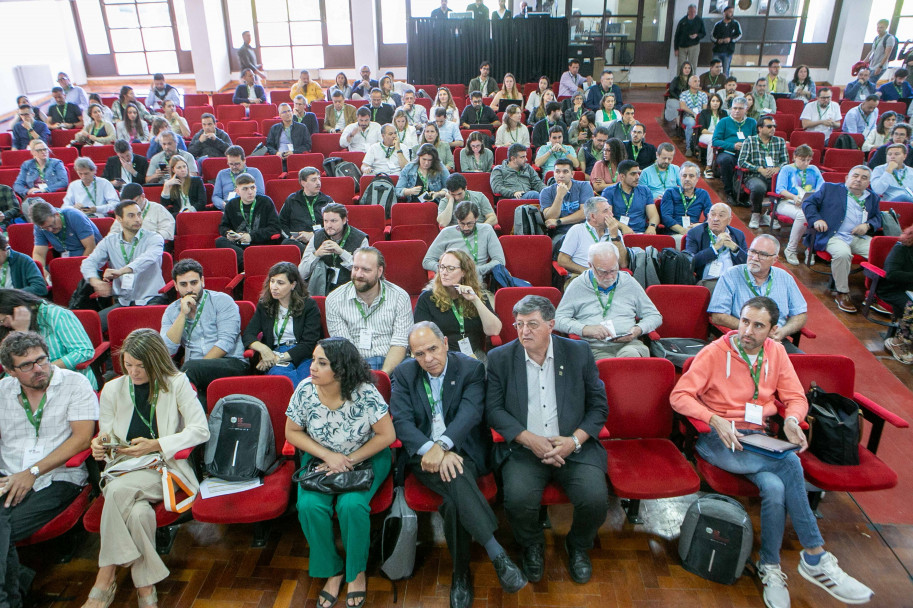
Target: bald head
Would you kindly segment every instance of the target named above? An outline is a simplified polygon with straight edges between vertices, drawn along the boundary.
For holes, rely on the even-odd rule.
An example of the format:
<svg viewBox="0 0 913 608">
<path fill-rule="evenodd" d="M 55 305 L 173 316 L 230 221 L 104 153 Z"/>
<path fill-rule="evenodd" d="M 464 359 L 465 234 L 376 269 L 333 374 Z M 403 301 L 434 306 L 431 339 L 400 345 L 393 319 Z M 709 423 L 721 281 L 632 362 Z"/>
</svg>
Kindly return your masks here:
<svg viewBox="0 0 913 608">
<path fill-rule="evenodd" d="M 715 203 L 711 208 L 707 218 L 707 223 L 712 233 L 717 234 L 724 232 L 730 223 L 731 219 L 731 210 L 727 203 Z"/>
</svg>

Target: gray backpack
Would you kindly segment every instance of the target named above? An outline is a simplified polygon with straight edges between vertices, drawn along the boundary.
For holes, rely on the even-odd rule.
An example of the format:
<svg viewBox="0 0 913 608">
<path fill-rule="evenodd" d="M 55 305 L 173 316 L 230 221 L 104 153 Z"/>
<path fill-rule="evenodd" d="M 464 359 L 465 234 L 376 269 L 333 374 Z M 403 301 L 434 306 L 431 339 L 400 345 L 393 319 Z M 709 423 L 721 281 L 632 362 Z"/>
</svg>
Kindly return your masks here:
<svg viewBox="0 0 913 608">
<path fill-rule="evenodd" d="M 628 247 L 628 266 L 633 276 L 644 289 L 651 285 L 660 284 L 658 273 L 658 253 L 654 247 L 649 246 L 645 249 L 638 247 Z"/>
<path fill-rule="evenodd" d="M 882 231 L 885 236 L 900 236 L 902 232 L 902 229 L 899 222 L 899 218 L 896 210 L 890 208 L 880 212 L 882 221 Z"/>
<path fill-rule="evenodd" d="M 684 569 L 706 579 L 723 584 L 734 584 L 742 574 L 753 548 L 753 528 L 749 516 L 739 502 L 729 497 L 716 494 L 708 494 L 694 501 L 687 511 L 680 530 L 679 553 Z"/>
<path fill-rule="evenodd" d="M 513 235 L 542 235 L 546 234 L 545 223 L 540 209 L 532 205 L 524 204 L 516 208 L 514 214 L 514 218 Z"/>
<path fill-rule="evenodd" d="M 411 576 L 413 572 L 417 542 L 417 515 L 406 503 L 403 486 L 396 486 L 394 490 L 394 497 L 390 512 L 384 520 L 382 528 L 381 545 L 381 572 L 392 581 L 402 580 Z M 396 589 L 394 584 L 394 603 L 396 600 Z"/>
<path fill-rule="evenodd" d="M 233 394 L 222 398 L 216 404 L 209 417 L 210 438 L 205 446 L 204 465 L 209 474 L 228 481 L 240 481 L 253 479 L 270 472 L 277 460 L 272 424 L 267 406 L 258 398 L 243 394 Z"/>
</svg>

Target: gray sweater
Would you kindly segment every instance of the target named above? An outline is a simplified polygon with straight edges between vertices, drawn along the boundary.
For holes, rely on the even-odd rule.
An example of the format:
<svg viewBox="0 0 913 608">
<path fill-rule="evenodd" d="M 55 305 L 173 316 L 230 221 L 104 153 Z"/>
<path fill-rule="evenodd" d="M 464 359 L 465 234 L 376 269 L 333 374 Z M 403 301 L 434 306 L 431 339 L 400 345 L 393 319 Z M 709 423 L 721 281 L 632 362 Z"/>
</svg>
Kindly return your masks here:
<svg viewBox="0 0 913 608">
<path fill-rule="evenodd" d="M 638 282 L 626 272 L 619 272 L 614 296 L 607 316 L 603 317 L 602 307 L 592 286 L 591 271 L 587 271 L 575 278 L 567 288 L 556 311 L 556 329 L 564 333 L 582 335 L 583 327 L 587 325 L 600 325 L 604 319 L 611 319 L 618 335 L 630 332 L 635 325 L 639 326 L 645 335 L 662 325 L 662 317 Z M 607 296 L 603 295 L 603 301 L 607 301 Z"/>
<path fill-rule="evenodd" d="M 528 163 L 521 172 L 511 168 L 505 159 L 502 164 L 494 167 L 491 172 L 490 183 L 493 193 L 503 198 L 513 198 L 516 192 L 541 191 L 545 186 L 532 167 Z"/>
<path fill-rule="evenodd" d="M 476 259 L 477 270 L 480 277 L 487 275 L 496 264 L 506 264 L 505 255 L 493 227 L 480 222 L 476 226 L 478 237 L 478 247 Z M 427 270 L 436 272 L 439 260 L 444 253 L 451 248 L 466 251 L 472 255 L 466 243 L 474 244 L 475 237 L 471 236 L 465 240 L 457 225 L 444 228 L 435 239 L 425 256 L 422 263 L 423 267 Z"/>
</svg>

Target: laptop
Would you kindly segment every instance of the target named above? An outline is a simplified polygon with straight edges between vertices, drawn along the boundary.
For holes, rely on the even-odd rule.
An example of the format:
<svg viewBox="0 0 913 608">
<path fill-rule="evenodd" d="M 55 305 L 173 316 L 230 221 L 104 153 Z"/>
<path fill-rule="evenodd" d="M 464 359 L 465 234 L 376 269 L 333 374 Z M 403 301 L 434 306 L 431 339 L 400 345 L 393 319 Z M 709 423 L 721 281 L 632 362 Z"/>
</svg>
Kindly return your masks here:
<svg viewBox="0 0 913 608">
<path fill-rule="evenodd" d="M 515 104 L 522 109 L 522 101 L 520 100 L 504 99 L 499 100 L 498 108 L 497 112 L 506 112 L 508 106 Z"/>
</svg>

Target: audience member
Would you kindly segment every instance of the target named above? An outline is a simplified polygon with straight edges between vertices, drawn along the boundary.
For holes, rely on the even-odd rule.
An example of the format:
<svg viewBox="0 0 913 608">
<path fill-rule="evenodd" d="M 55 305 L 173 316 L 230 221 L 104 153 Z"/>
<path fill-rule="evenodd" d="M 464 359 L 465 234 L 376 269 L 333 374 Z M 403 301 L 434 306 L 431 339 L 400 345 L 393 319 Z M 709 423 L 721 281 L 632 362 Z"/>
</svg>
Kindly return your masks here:
<svg viewBox="0 0 913 608">
<path fill-rule="evenodd" d="M 460 168 L 463 173 L 490 173 L 492 168 L 494 157 L 493 152 L 485 146 L 487 137 L 478 131 L 475 131 L 467 137 L 466 145 L 460 152 Z"/>
<path fill-rule="evenodd" d="M 740 151 L 738 165 L 745 170 L 746 185 L 750 192 L 749 196 L 752 209 L 752 214 L 748 227 L 755 230 L 761 225 L 779 229 L 779 222 L 768 213 L 762 213 L 762 206 L 767 193 L 772 189 L 774 177 L 781 169 L 789 163 L 789 159 L 785 140 L 775 135 L 776 125 L 773 116 L 765 115 L 758 120 L 758 135 L 752 135 L 746 139 Z"/>
<path fill-rule="evenodd" d="M 163 105 L 163 113 L 162 117 L 167 121 L 170 128 L 175 134 L 184 138 L 192 137 L 187 121 L 176 111 L 176 105 L 172 100 L 167 100 Z"/>
<path fill-rule="evenodd" d="M 717 91 L 723 98 L 726 109 L 731 109 L 732 102 L 735 98 L 744 97 L 744 93 L 738 90 L 738 79 L 734 76 L 730 76 L 725 79 L 723 91 Z"/>
<path fill-rule="evenodd" d="M 887 163 L 876 167 L 872 172 L 870 189 L 884 201 L 892 201 L 913 202 L 913 172 L 903 162 L 908 150 L 904 144 L 889 144 L 886 149 Z"/>
<path fill-rule="evenodd" d="M 251 245 L 265 245 L 272 244 L 274 238 L 280 234 L 279 220 L 275 205 L 269 197 L 259 194 L 255 179 L 250 174 L 242 173 L 235 181 L 238 196 L 226 202 L 223 212 L 223 217 L 219 227 L 220 237 L 215 240 L 215 247 L 232 249 L 237 254 L 239 270 L 243 270 L 244 249 Z"/>
<path fill-rule="evenodd" d="M 115 128 L 115 134 L 116 140 L 122 140 L 133 143 L 149 143 L 150 136 L 146 122 L 141 117 L 137 104 L 133 103 L 128 103 L 124 113 L 124 118 L 116 123 Z"/>
<path fill-rule="evenodd" d="M 428 115 L 424 106 L 415 103 L 415 93 L 412 91 L 405 91 L 403 94 L 403 105 L 401 109 L 406 117 L 410 126 L 414 126 L 418 129 L 422 128 L 428 121 Z"/>
<path fill-rule="evenodd" d="M 857 79 L 847 84 L 844 90 L 843 98 L 852 101 L 864 101 L 869 95 L 873 95 L 877 93 L 876 84 L 868 80 L 871 73 L 868 67 L 862 67 L 857 74 Z"/>
<path fill-rule="evenodd" d="M 29 215 L 34 226 L 33 231 L 34 244 L 32 258 L 43 267 L 45 280 L 50 282 L 47 257 L 48 247 L 53 248 L 56 254 L 74 257 L 90 255 L 101 238 L 99 230 L 84 213 L 72 207 L 58 209 L 39 198 L 30 199 Z"/>
<path fill-rule="evenodd" d="M 437 108 L 441 108 L 445 109 L 447 121 L 458 124 L 459 116 L 459 111 L 453 100 L 452 95 L 447 87 L 438 87 L 437 95 L 429 113 L 429 115 L 432 119 Z"/>
<path fill-rule="evenodd" d="M 241 71 L 241 82 L 237 87 L 233 96 L 232 102 L 247 108 L 252 104 L 263 104 L 268 103 L 266 93 L 263 86 L 259 84 L 255 84 L 254 73 L 250 68 Z"/>
<path fill-rule="evenodd" d="M 584 104 L 584 92 L 576 92 L 571 99 L 564 102 L 567 106 L 564 110 L 564 120 L 565 124 L 570 125 L 575 122 L 580 120 L 586 111 Z"/>
<path fill-rule="evenodd" d="M 885 164 L 887 161 L 886 151 L 888 146 L 892 144 L 901 144 L 906 145 L 908 151 L 905 159 L 904 164 L 908 166 L 913 166 L 913 148 L 909 145 L 913 131 L 913 126 L 907 123 L 897 122 L 890 131 L 890 139 L 876 149 L 875 154 L 871 155 L 868 162 L 868 166 L 873 169 L 878 166 Z"/>
<path fill-rule="evenodd" d="M 888 142 L 892 130 L 897 122 L 897 114 L 892 111 L 886 111 L 879 116 L 875 128 L 869 131 L 862 146 L 862 151 L 868 154 L 871 150 L 880 148 L 883 145 Z"/>
<path fill-rule="evenodd" d="M 381 92 L 381 97 L 382 103 L 389 105 L 395 109 L 402 106 L 402 100 L 400 94 L 394 91 L 394 82 L 392 76 L 386 75 L 379 80 L 379 88 Z"/>
<path fill-rule="evenodd" d="M 700 75 L 700 89 L 709 95 L 711 95 L 722 90 L 727 79 L 727 74 L 723 74 L 723 65 L 720 59 L 715 58 L 710 61 L 709 70 Z"/>
<path fill-rule="evenodd" d="M 908 365 L 913 363 L 913 341 L 910 333 L 913 310 L 908 292 L 913 291 L 913 277 L 910 272 L 913 267 L 913 227 L 908 226 L 904 230 L 886 258 L 884 265 L 886 276 L 877 283 L 876 296 L 891 306 L 891 314 L 898 322 L 899 330 L 895 335 L 884 339 L 885 349 L 889 351 L 896 360 Z M 872 306 L 877 312 L 889 312 L 876 303 Z"/>
<path fill-rule="evenodd" d="M 145 105 L 150 111 L 155 112 L 164 109 L 164 105 L 166 101 L 172 101 L 175 106 L 182 106 L 178 89 L 167 83 L 164 75 L 160 73 L 156 73 L 153 77 L 153 83 L 146 98 Z"/>
<path fill-rule="evenodd" d="M 450 175 L 449 171 L 441 162 L 437 149 L 429 143 L 423 143 L 414 154 L 415 159 L 406 165 L 401 172 L 395 188 L 397 198 L 401 198 L 408 202 L 421 202 L 434 200 L 445 194 L 445 184 Z M 426 126 L 426 130 L 432 127 L 430 123 Z"/>
<path fill-rule="evenodd" d="M 178 138 L 172 131 L 166 130 L 161 133 L 160 140 L 162 150 L 153 156 L 149 162 L 149 167 L 156 169 L 151 175 L 147 174 L 146 184 L 150 184 L 163 182 L 168 178 L 168 173 L 167 169 L 171 160 L 175 156 L 180 156 L 186 162 L 191 175 L 198 175 L 196 159 L 187 151 L 178 149 L 177 142 L 180 139 L 183 143 L 183 138 Z"/>
<path fill-rule="evenodd" d="M 586 109 L 579 119 L 571 123 L 568 129 L 569 144 L 574 148 L 575 152 L 579 152 L 580 147 L 589 142 L 595 132 L 596 126 L 594 113 Z"/>
<path fill-rule="evenodd" d="M 491 65 L 489 61 L 483 61 L 479 66 L 479 76 L 470 80 L 467 89 L 470 92 L 479 91 L 482 96 L 489 97 L 493 95 L 499 89 L 496 81 L 490 77 Z M 487 14 L 485 18 L 487 19 Z"/>
<path fill-rule="evenodd" d="M 875 129 L 879 114 L 877 108 L 880 98 L 876 95 L 870 95 L 861 104 L 850 109 L 846 114 L 843 121 L 842 131 L 849 133 L 860 133 L 867 137 L 869 132 Z"/>
<path fill-rule="evenodd" d="M 700 176 L 699 166 L 687 160 L 681 167 L 680 176 L 680 185 L 670 185 L 663 193 L 660 204 L 660 216 L 666 232 L 672 234 L 676 239 L 678 245 L 690 229 L 691 225 L 699 223 L 702 216 L 707 217 L 711 208 L 711 201 L 707 191 L 696 187 Z"/>
<path fill-rule="evenodd" d="M 30 105 L 23 104 L 18 110 L 19 121 L 12 127 L 12 149 L 17 150 L 24 150 L 29 148 L 32 141 L 41 141 L 50 146 L 50 131 L 48 127 L 45 123 L 35 119 L 34 111 Z M 113 136 L 113 126 L 111 132 Z"/>
<path fill-rule="evenodd" d="M 51 157 L 51 152 L 47 143 L 40 139 L 29 142 L 29 149 L 33 158 L 22 163 L 17 177 L 13 185 L 13 189 L 24 201 L 27 197 L 35 195 L 39 196 L 46 192 L 56 192 L 62 190 L 68 186 L 68 177 L 66 168 L 61 160 Z"/>
<path fill-rule="evenodd" d="M 557 102 L 557 95 L 550 89 L 548 89 L 543 92 L 539 103 L 535 109 L 529 115 L 527 124 L 532 125 L 548 116 L 548 112 L 547 108 L 550 103 Z"/>
<path fill-rule="evenodd" d="M 188 150 L 195 158 L 201 161 L 205 158 L 212 157 L 225 157 L 228 149 L 232 144 L 230 136 L 216 125 L 216 119 L 214 115 L 208 112 L 201 115 L 201 129 L 194 135 Z"/>
<path fill-rule="evenodd" d="M 803 64 L 796 67 L 793 78 L 788 83 L 788 88 L 791 99 L 798 99 L 807 103 L 816 97 L 816 87 L 815 82 L 810 75 L 810 68 Z"/>
<path fill-rule="evenodd" d="M 421 135 L 421 141 L 416 144 L 410 152 L 412 162 L 417 159 L 419 150 L 423 145 L 431 145 L 436 151 L 439 159 L 442 165 L 449 171 L 453 171 L 455 163 L 451 146 L 441 139 L 441 132 L 438 126 L 437 122 L 432 121 L 425 125 Z M 450 128 L 454 125 L 438 117 L 438 121 Z"/>
<path fill-rule="evenodd" d="M 388 123 L 381 126 L 381 141 L 373 144 L 369 147 L 362 162 L 361 169 L 363 175 L 370 175 L 382 173 L 389 175 L 399 175 L 402 169 L 407 163 L 406 154 L 401 145 L 395 127 Z"/>
<path fill-rule="evenodd" d="M 380 124 L 371 121 L 371 111 L 367 107 L 361 106 L 356 112 L 356 122 L 347 125 L 343 130 L 340 136 L 339 144 L 341 149 L 345 149 L 349 151 L 366 152 L 369 146 L 380 141 Z"/>
<path fill-rule="evenodd" d="M 890 23 L 889 19 L 880 19 L 876 25 L 877 35 L 873 43 L 869 53 L 865 58 L 869 65 L 870 73 L 869 81 L 876 85 L 886 71 L 893 49 L 898 43 L 897 38 L 888 32 Z"/>
<path fill-rule="evenodd" d="M 630 140 L 632 131 L 637 122 L 635 118 L 635 107 L 630 104 L 626 104 L 620 107 L 621 119 L 616 119 L 604 126 L 608 129 L 610 138 L 615 138 L 624 141 Z M 599 124 L 599 119 L 596 123 Z"/>
<path fill-rule="evenodd" d="M 618 182 L 618 175 L 619 164 L 628 158 L 625 146 L 621 141 L 615 138 L 612 138 L 607 140 L 598 159 L 594 164 L 589 177 L 590 182 L 593 187 L 595 192 L 600 193 L 608 187 L 613 185 Z"/>
<path fill-rule="evenodd" d="M 144 104 L 136 98 L 134 89 L 127 85 L 123 85 L 119 91 L 118 98 L 112 104 L 110 118 L 106 111 L 106 107 L 102 102 L 100 98 L 96 101 L 90 96 L 89 103 L 85 111 L 83 122 L 87 125 L 92 121 L 92 105 L 98 105 L 102 111 L 104 121 L 111 122 L 120 121 L 124 119 L 127 109 L 131 104 L 135 105 L 140 114 L 141 118 L 147 123 L 151 123 L 157 115 L 148 111 Z"/>
<path fill-rule="evenodd" d="M 513 74 L 508 72 L 504 76 L 501 89 L 495 92 L 489 107 L 497 113 L 499 107 L 500 101 L 505 100 L 514 101 L 519 108 L 523 105 L 523 96 L 520 90 L 517 86 L 516 79 Z M 470 89 L 471 90 L 479 90 L 477 89 Z"/>
<path fill-rule="evenodd" d="M 482 214 L 478 206 L 470 201 L 461 201 L 452 212 L 457 221 L 456 225 L 446 227 L 441 230 L 430 246 L 422 262 L 422 266 L 429 271 L 436 271 L 445 252 L 455 250 L 466 251 L 473 261 L 480 280 L 484 280 L 496 265 L 506 265 L 506 259 L 498 237 L 491 225 L 479 221 Z"/>
<path fill-rule="evenodd" d="M 548 229 L 555 229 L 555 236 L 566 234 L 572 225 L 586 221 L 582 206 L 584 202 L 594 196 L 593 188 L 588 181 L 582 181 L 574 180 L 574 162 L 577 158 L 561 158 L 554 164 L 554 183 L 542 189 L 539 193 L 540 207 L 543 213 L 545 224 Z"/>
<path fill-rule="evenodd" d="M 685 151 L 685 156 L 691 156 L 694 154 L 693 139 L 693 130 L 697 122 L 699 114 L 708 107 L 708 95 L 699 89 L 699 80 L 696 75 L 692 75 L 688 80 L 688 90 L 681 93 L 679 99 L 679 109 L 683 113 L 681 117 L 681 123 L 684 129 L 684 137 L 686 146 Z"/>
<path fill-rule="evenodd" d="M 116 137 L 116 129 L 112 123 L 104 119 L 102 107 L 104 107 L 99 104 L 92 103 L 88 110 L 88 114 L 91 120 L 85 123 L 82 130 L 75 134 L 74 138 L 74 142 L 86 145 L 104 145 L 112 143 Z M 137 103 L 132 105 L 138 107 Z M 42 139 L 49 140 L 42 136 Z M 44 131 L 47 132 L 46 126 Z"/>
<path fill-rule="evenodd" d="M 367 234 L 348 224 L 347 210 L 344 205 L 331 202 L 324 206 L 321 213 L 322 219 L 322 227 L 314 227 L 312 239 L 308 240 L 298 268 L 301 277 L 308 282 L 308 292 L 313 295 L 327 295 L 338 287 L 350 283 L 354 251 L 368 246 Z"/>
<path fill-rule="evenodd" d="M 334 132 L 338 133 L 350 125 L 356 123 L 356 108 L 349 104 L 345 103 L 345 96 L 339 91 L 334 91 L 332 95 L 332 104 L 325 109 L 324 128 L 324 132 Z"/>
<path fill-rule="evenodd" d="M 639 184 L 641 174 L 641 170 L 633 160 L 625 160 L 618 164 L 618 183 L 603 190 L 602 196 L 606 198 L 613 207 L 613 216 L 619 218 L 622 234 L 633 233 L 656 234 L 657 227 L 660 222 L 660 216 L 649 188 Z"/>
<path fill-rule="evenodd" d="M 261 63 L 259 63 L 256 51 L 251 45 L 251 35 L 250 31 L 244 31 L 242 34 L 243 45 L 237 50 L 237 55 L 242 73 L 246 70 L 251 70 L 255 76 L 265 83 L 267 79 L 265 72 L 263 72 Z"/>
<path fill-rule="evenodd" d="M 593 132 L 592 136 L 587 142 L 580 146 L 577 155 L 579 166 L 584 172 L 588 179 L 591 179 L 591 175 L 597 162 L 602 161 L 604 156 L 604 151 L 605 145 L 608 140 L 608 130 L 604 127 L 597 127 Z"/>
<path fill-rule="evenodd" d="M 560 79 L 559 85 L 558 96 L 572 96 L 579 91 L 583 91 L 584 86 L 588 84 L 592 84 L 592 79 L 585 78 L 579 74 L 580 64 L 579 60 L 575 59 L 571 59 L 568 63 L 568 70 L 563 73 Z"/>
<path fill-rule="evenodd" d="M 253 176 L 258 192 L 265 192 L 265 183 L 261 172 L 256 167 L 247 167 L 245 163 L 245 154 L 243 148 L 233 144 L 225 150 L 227 168 L 219 171 L 215 180 L 212 201 L 213 205 L 219 210 L 223 210 L 226 203 L 237 196 L 236 183 L 237 177 L 244 173 Z"/>
<path fill-rule="evenodd" d="M 713 134 L 712 146 L 721 149 L 716 159 L 729 206 L 744 206 L 739 203 L 739 193 L 734 190 L 734 171 L 746 138 L 757 135 L 758 131 L 756 120 L 746 117 L 747 101 L 743 98 L 738 98 L 733 101 L 729 116 L 720 119 Z"/>
<path fill-rule="evenodd" d="M 668 142 L 662 142 L 658 148 L 655 162 L 643 170 L 641 176 L 641 185 L 648 187 L 651 191 L 654 200 L 660 199 L 669 188 L 682 188 L 682 181 L 680 173 L 680 168 L 672 163 L 675 152 L 674 146 Z M 671 227 L 666 223 L 667 228 Z"/>
<path fill-rule="evenodd" d="M 390 104 L 383 103 L 382 91 L 376 87 L 370 91 L 369 98 L 369 104 L 364 106 L 368 111 L 372 122 L 379 124 L 384 124 L 392 122 L 392 118 L 394 109 Z"/>
<path fill-rule="evenodd" d="M 59 86 L 54 86 L 51 92 L 54 102 L 48 106 L 47 125 L 52 129 L 81 129 L 83 125 L 82 113 L 78 105 L 74 103 L 70 104 L 67 100 L 63 88 Z"/>
<path fill-rule="evenodd" d="M 767 91 L 771 94 L 776 94 L 785 95 L 794 92 L 789 90 L 785 79 L 779 75 L 781 64 L 780 60 L 776 58 L 771 58 L 768 63 L 768 73 L 765 78 L 767 83 Z"/>
<path fill-rule="evenodd" d="M 59 71 L 57 80 L 58 84 L 63 90 L 65 94 L 65 98 L 67 102 L 75 104 L 82 111 L 87 110 L 89 103 L 88 98 L 84 90 L 80 87 L 72 84 L 67 74 Z"/>
<path fill-rule="evenodd" d="M 292 120 L 293 112 L 288 103 L 281 103 L 278 108 L 281 122 L 272 125 L 266 139 L 267 152 L 280 157 L 284 161 L 288 155 L 305 153 L 311 151 L 311 136 L 307 127 Z"/>
<path fill-rule="evenodd" d="M 411 153 L 412 148 L 417 145 L 418 141 L 416 129 L 410 122 L 403 108 L 399 108 L 394 112 L 393 124 L 398 142 L 398 146 L 404 150 L 406 161 Z"/>
<path fill-rule="evenodd" d="M 674 122 L 678 120 L 680 107 L 680 97 L 683 92 L 689 90 L 689 82 L 692 77 L 696 76 L 692 63 L 686 61 L 683 63 L 680 62 L 677 75 L 672 79 L 668 85 L 665 97 L 665 104 L 664 117 L 667 122 Z M 698 76 L 698 88 L 700 88 L 700 79 Z"/>
<path fill-rule="evenodd" d="M 145 198 L 142 187 L 138 184 L 127 184 L 121 192 L 121 201 L 132 200 L 138 205 L 143 219 L 142 226 L 144 231 L 157 233 L 164 239 L 166 249 L 174 238 L 176 223 L 174 216 L 161 204 Z M 122 227 L 120 223 L 115 221 L 109 230 L 109 234 L 116 234 L 122 232 Z"/>
<path fill-rule="evenodd" d="M 478 90 L 473 90 L 470 96 L 470 105 L 465 107 L 460 117 L 460 128 L 467 129 L 479 128 L 483 125 L 489 128 L 493 131 L 497 129 L 501 123 L 496 114 L 489 106 L 483 104 L 482 99 L 482 93 Z"/>
<path fill-rule="evenodd" d="M 697 123 L 699 134 L 696 140 L 692 140 L 692 151 L 699 156 L 699 144 L 704 144 L 706 148 L 706 168 L 703 176 L 708 179 L 713 178 L 713 169 L 715 154 L 715 150 L 712 144 L 714 132 L 720 120 L 728 115 L 723 99 L 719 93 L 710 96 L 707 107 L 698 116 Z"/>
<path fill-rule="evenodd" d="M 469 201 L 476 205 L 480 211 L 479 220 L 492 226 L 497 225 L 497 216 L 487 196 L 479 192 L 468 190 L 465 177 L 457 172 L 450 175 L 445 184 L 446 192 L 439 200 L 438 205 L 439 206 L 437 220 L 438 224 L 441 229 L 458 224 L 453 212 L 455 207 L 464 201 Z"/>
<path fill-rule="evenodd" d="M 0 267 L 2 267 L 2 275 L 0 275 L 0 287 L 18 289 L 40 297 L 46 297 L 48 293 L 47 285 L 35 261 L 26 255 L 11 248 L 6 234 L 0 232 Z"/>
<path fill-rule="evenodd" d="M 74 163 L 74 168 L 79 178 L 69 184 L 63 202 L 63 208 L 72 207 L 83 212 L 88 216 L 105 217 L 119 203 L 120 199 L 114 187 L 108 180 L 96 176 L 97 168 L 94 162 L 86 157 L 78 157 Z"/>
<path fill-rule="evenodd" d="M 151 159 L 164 149 L 161 144 L 161 140 L 165 133 L 173 133 L 164 117 L 157 116 L 152 120 L 151 129 L 151 136 L 146 154 L 147 159 Z M 187 148 L 183 138 L 176 136 L 177 149 L 186 151 Z"/>
<path fill-rule="evenodd" d="M 551 91 L 554 96 L 554 92 L 551 87 L 551 83 L 548 77 L 543 75 L 538 78 L 537 85 L 537 89 L 531 92 L 527 99 L 525 109 L 529 112 L 531 117 L 540 106 L 544 95 L 547 91 Z"/>
<path fill-rule="evenodd" d="M 630 129 L 630 139 L 624 141 L 627 158 L 633 160 L 643 170 L 655 163 L 656 159 L 656 146 L 645 141 L 645 127 L 641 122 L 636 122 Z M 610 136 L 612 132 L 610 128 Z"/>
<path fill-rule="evenodd" d="M 316 114 L 308 111 L 307 99 L 303 95 L 299 95 L 293 98 L 293 103 L 292 122 L 302 124 L 307 128 L 309 134 L 312 136 L 320 131 Z"/>
<path fill-rule="evenodd" d="M 303 253 L 316 232 L 323 227 L 323 221 L 322 210 L 328 205 L 333 203 L 333 199 L 321 191 L 322 184 L 319 170 L 313 167 L 305 167 L 298 171 L 298 181 L 301 188 L 288 196 L 278 215 L 280 231 L 284 238 L 281 244 L 292 244 L 297 246 Z"/>
<path fill-rule="evenodd" d="M 307 101 L 308 106 L 317 100 L 323 99 L 324 95 L 323 91 L 318 83 L 311 81 L 310 75 L 307 70 L 300 70 L 299 79 L 291 87 L 289 95 L 290 99 L 294 100 L 298 95 L 302 95 Z"/>
<path fill-rule="evenodd" d="M 832 94 L 830 89 L 825 86 L 817 90 L 817 102 L 809 102 L 803 110 L 800 118 L 803 129 L 814 132 L 823 132 L 827 141 L 833 129 L 841 127 L 841 116 L 840 107 L 837 103 L 832 101 Z"/>
<path fill-rule="evenodd" d="M 204 183 L 200 177 L 191 175 L 189 166 L 184 158 L 176 155 L 169 162 L 169 178 L 164 182 L 160 200 L 163 206 L 174 216 L 182 212 L 205 211 L 207 204 L 207 196 Z"/>
<path fill-rule="evenodd" d="M 613 217 L 612 207 L 604 197 L 594 196 L 585 201 L 582 206 L 586 221 L 574 225 L 570 228 L 561 244 L 557 259 L 558 264 L 569 272 L 566 284 L 572 279 L 586 271 L 588 267 L 588 251 L 592 244 L 602 242 L 612 242 L 618 252 L 619 265 L 624 268 L 627 264 L 627 251 L 622 242 L 619 222 Z"/>
<path fill-rule="evenodd" d="M 806 231 L 806 221 L 802 211 L 802 204 L 807 194 L 820 190 L 825 181 L 819 169 L 811 164 L 813 150 L 807 145 L 803 144 L 795 150 L 793 163 L 782 168 L 777 177 L 775 192 L 781 197 L 776 209 L 777 215 L 786 216 L 792 218 L 793 222 L 789 237 L 788 243 L 784 251 L 785 260 L 792 265 L 799 265 L 799 260 L 797 256 L 798 245 Z"/>
<path fill-rule="evenodd" d="M 765 77 L 757 80 L 752 92 L 755 102 L 756 108 L 760 115 L 772 114 L 776 113 L 776 100 L 768 89 L 768 81 Z"/>
<path fill-rule="evenodd" d="M 476 20 L 482 19 L 487 20 L 490 18 L 490 13 L 488 8 L 484 4 L 484 0 L 475 0 L 467 6 L 466 11 L 468 12 L 472 12 Z"/>
<path fill-rule="evenodd" d="M 361 80 L 353 84 L 352 99 L 367 99 L 372 89 L 378 87 L 378 81 L 371 78 L 371 70 L 369 66 L 363 65 L 360 69 L 360 74 Z"/>
<path fill-rule="evenodd" d="M 553 170 L 558 160 L 567 160 L 575 170 L 580 166 L 576 153 L 572 146 L 564 144 L 565 130 L 560 126 L 554 126 L 549 129 L 547 142 L 538 148 L 535 158 L 535 164 L 545 173 Z"/>
<path fill-rule="evenodd" d="M 713 205 L 706 217 L 706 222 L 692 226 L 687 234 L 685 250 L 692 255 L 692 264 L 697 284 L 707 287 L 712 294 L 719 278 L 735 265 L 745 264 L 747 260 L 746 238 L 742 231 L 731 226 L 732 212 L 728 204 L 720 202 Z"/>
<path fill-rule="evenodd" d="M 878 88 L 878 93 L 881 97 L 882 101 L 896 101 L 905 98 L 909 98 L 913 97 L 913 87 L 906 80 L 909 74 L 905 68 L 899 68 L 894 72 L 892 80 L 884 84 Z"/>
<path fill-rule="evenodd" d="M 549 102 L 546 108 L 546 116 L 535 123 L 531 137 L 532 146 L 538 148 L 548 143 L 552 128 L 557 127 L 561 129 L 563 141 L 568 141 L 567 130 L 567 126 L 563 121 L 563 117 L 560 104 L 556 102 Z"/>
<path fill-rule="evenodd" d="M 519 105 L 510 104 L 504 114 L 504 122 L 497 130 L 495 140 L 495 146 L 508 146 L 517 143 L 527 146 L 529 145 L 530 138 L 528 129 L 522 123 L 522 115 Z"/>
</svg>

